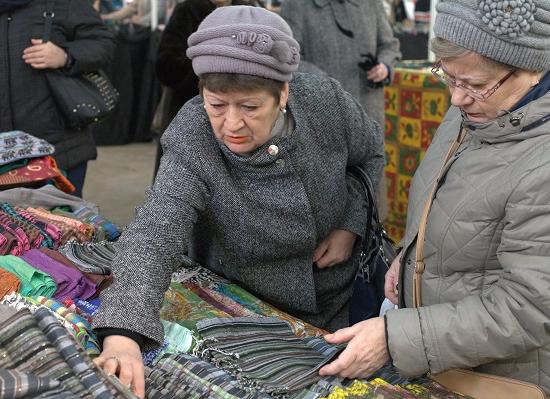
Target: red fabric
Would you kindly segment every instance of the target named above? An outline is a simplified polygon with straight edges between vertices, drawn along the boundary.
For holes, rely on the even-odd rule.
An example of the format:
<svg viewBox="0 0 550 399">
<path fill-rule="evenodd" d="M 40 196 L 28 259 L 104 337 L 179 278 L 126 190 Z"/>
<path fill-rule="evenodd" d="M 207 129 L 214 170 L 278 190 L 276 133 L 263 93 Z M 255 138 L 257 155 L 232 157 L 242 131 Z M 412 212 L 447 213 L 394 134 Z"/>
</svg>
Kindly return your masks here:
<svg viewBox="0 0 550 399">
<path fill-rule="evenodd" d="M 61 172 L 58 167 L 54 158 L 50 156 L 45 157 L 30 159 L 28 164 L 24 166 L 0 175 L 0 189 L 3 189 L 20 186 L 30 186 L 38 184 L 42 184 L 49 180 L 53 180 L 57 188 L 67 193 L 75 192 L 75 188 L 72 184 Z"/>
</svg>

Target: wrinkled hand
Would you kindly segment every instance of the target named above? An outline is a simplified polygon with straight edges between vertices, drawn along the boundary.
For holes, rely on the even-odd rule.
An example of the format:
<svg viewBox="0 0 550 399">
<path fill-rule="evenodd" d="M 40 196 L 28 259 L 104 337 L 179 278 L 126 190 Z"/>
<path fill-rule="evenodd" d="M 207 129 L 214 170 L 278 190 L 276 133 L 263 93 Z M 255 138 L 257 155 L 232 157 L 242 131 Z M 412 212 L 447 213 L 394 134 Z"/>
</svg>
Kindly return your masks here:
<svg viewBox="0 0 550 399">
<path fill-rule="evenodd" d="M 384 63 L 379 63 L 368 71 L 367 74 L 367 78 L 375 82 L 380 82 L 384 80 L 388 77 L 389 72 L 387 67 Z"/>
<path fill-rule="evenodd" d="M 386 272 L 385 279 L 384 289 L 385 297 L 389 299 L 394 305 L 398 305 L 398 288 L 399 274 L 400 268 L 401 254 L 398 254 L 393 261 L 388 271 Z"/>
<path fill-rule="evenodd" d="M 31 67 L 38 69 L 55 69 L 63 67 L 65 65 L 67 56 L 64 50 L 51 42 L 43 43 L 42 39 L 31 39 L 32 45 L 23 51 L 23 57 L 24 62 L 31 65 Z"/>
<path fill-rule="evenodd" d="M 104 369 L 107 374 L 113 374 L 117 375 L 121 382 L 130 388 L 140 398 L 145 398 L 145 392 L 144 367 L 139 345 L 133 340 L 125 336 L 114 335 L 105 337 L 103 344 L 103 350 L 100 356 L 94 359 L 94 363 L 98 366 Z"/>
<path fill-rule="evenodd" d="M 323 268 L 330 267 L 348 260 L 351 255 L 356 238 L 356 234 L 346 230 L 338 229 L 334 229 L 326 239 L 322 241 L 314 251 L 313 262 L 316 262 L 318 267 L 322 269 Z"/>
<path fill-rule="evenodd" d="M 337 359 L 321 368 L 318 373 L 322 376 L 331 375 L 337 375 L 344 378 L 365 378 L 369 376 L 386 364 L 389 360 L 386 343 L 384 318 L 378 317 L 360 322 L 350 327 L 339 330 L 332 334 L 329 334 L 324 337 L 327 342 L 334 344 L 349 342 L 345 350 L 339 355 Z"/>
</svg>

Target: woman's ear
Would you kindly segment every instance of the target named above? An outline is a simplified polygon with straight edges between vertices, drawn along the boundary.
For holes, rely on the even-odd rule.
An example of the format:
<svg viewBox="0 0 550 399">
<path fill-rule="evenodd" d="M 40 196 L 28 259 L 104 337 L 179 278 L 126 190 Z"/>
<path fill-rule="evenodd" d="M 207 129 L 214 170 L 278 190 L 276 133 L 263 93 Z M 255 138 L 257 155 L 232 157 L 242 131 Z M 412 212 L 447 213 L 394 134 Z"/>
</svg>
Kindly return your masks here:
<svg viewBox="0 0 550 399">
<path fill-rule="evenodd" d="M 285 109 L 288 101 L 289 90 L 289 86 L 288 82 L 285 82 L 282 88 L 280 96 L 279 107 L 281 110 Z"/>
</svg>

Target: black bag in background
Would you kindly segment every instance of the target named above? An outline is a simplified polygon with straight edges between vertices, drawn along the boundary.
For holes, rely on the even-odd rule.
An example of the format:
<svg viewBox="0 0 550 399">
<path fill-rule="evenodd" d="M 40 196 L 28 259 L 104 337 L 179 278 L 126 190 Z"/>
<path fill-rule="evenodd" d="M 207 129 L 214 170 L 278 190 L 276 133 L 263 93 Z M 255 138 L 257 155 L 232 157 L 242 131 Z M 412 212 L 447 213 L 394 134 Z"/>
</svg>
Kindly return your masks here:
<svg viewBox="0 0 550 399">
<path fill-rule="evenodd" d="M 101 120 L 114 109 L 118 101 L 119 94 L 102 71 L 90 72 L 75 76 L 70 76 L 58 69 L 45 71 L 50 91 L 70 127 L 75 128 L 81 128 Z M 47 0 L 44 16 L 46 21 L 43 38 L 44 43 L 49 42 L 54 15 L 53 8 L 54 0 Z"/>
<path fill-rule="evenodd" d="M 396 255 L 393 242 L 384 229 L 379 219 L 377 209 L 373 186 L 366 172 L 358 166 L 348 168 L 347 173 L 362 183 L 368 203 L 368 220 L 364 237 L 361 243 L 359 269 L 354 284 L 353 292 L 349 306 L 349 324 L 352 325 L 358 322 L 374 317 L 378 317 L 382 303 L 385 298 L 384 289 L 385 275 Z"/>
</svg>

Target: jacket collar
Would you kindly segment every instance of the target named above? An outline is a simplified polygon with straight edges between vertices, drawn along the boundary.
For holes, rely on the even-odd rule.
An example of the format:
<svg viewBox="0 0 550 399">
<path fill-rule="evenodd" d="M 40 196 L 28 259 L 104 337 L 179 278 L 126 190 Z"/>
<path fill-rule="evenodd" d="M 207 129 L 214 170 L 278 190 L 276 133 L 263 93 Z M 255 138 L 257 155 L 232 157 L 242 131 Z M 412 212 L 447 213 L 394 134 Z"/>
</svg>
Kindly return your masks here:
<svg viewBox="0 0 550 399">
<path fill-rule="evenodd" d="M 550 135 L 550 91 L 547 94 L 513 111 L 504 113 L 492 121 L 484 123 L 474 123 L 467 120 L 463 121 L 464 126 L 467 127 L 473 136 L 490 143 L 498 143 L 514 141 L 521 141 L 530 138 L 543 135 Z"/>
</svg>

